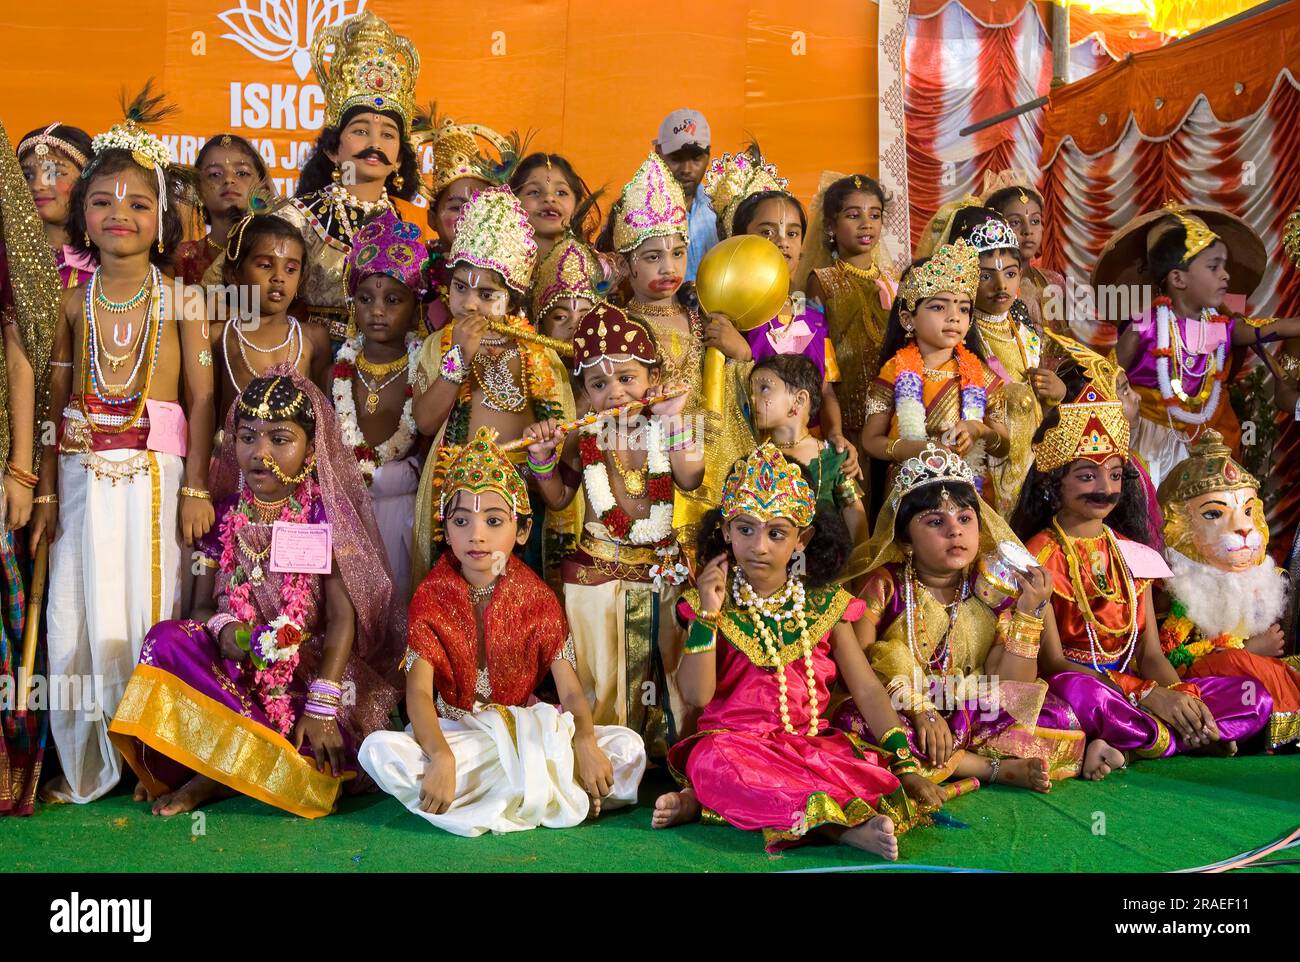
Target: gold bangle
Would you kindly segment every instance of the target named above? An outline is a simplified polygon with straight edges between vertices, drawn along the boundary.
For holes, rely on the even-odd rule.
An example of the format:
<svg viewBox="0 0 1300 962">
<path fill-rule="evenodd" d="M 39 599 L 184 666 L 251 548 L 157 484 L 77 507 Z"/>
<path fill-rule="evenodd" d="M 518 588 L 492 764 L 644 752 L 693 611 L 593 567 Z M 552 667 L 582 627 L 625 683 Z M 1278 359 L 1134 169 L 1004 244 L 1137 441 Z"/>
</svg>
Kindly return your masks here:
<svg viewBox="0 0 1300 962">
<path fill-rule="evenodd" d="M 711 626 L 716 627 L 721 616 L 721 610 L 702 611 L 696 612 L 696 620 L 700 621 Z"/>
<path fill-rule="evenodd" d="M 1031 641 L 1027 639 L 1013 636 L 1005 639 L 1003 647 L 1007 654 L 1033 660 L 1037 659 L 1040 647 L 1037 640 Z"/>
<path fill-rule="evenodd" d="M 180 496 L 204 500 L 211 501 L 211 496 L 209 492 L 205 490 L 188 487 L 180 487 L 179 492 Z"/>
<path fill-rule="evenodd" d="M 887 461 L 895 461 L 894 449 L 898 443 L 902 440 L 900 436 L 890 441 L 886 449 L 885 453 Z"/>
<path fill-rule="evenodd" d="M 53 494 L 38 496 L 33 498 L 33 504 L 58 504 L 58 496 Z"/>
<path fill-rule="evenodd" d="M 10 476 L 21 485 L 30 489 L 34 489 L 39 481 L 38 476 L 17 466 L 11 460 L 7 464 L 7 471 Z"/>
</svg>

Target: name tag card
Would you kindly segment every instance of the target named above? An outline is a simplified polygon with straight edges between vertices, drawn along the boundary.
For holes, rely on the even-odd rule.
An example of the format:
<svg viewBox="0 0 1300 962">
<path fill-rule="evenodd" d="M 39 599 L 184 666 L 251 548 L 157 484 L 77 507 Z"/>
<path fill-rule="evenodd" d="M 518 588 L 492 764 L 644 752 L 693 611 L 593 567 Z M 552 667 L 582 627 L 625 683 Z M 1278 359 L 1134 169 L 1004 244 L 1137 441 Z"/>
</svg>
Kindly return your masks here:
<svg viewBox="0 0 1300 962">
<path fill-rule="evenodd" d="M 278 573 L 297 573 L 327 575 L 332 572 L 332 525 L 327 523 L 315 524 L 302 524 L 276 521 L 273 526 L 270 561 L 270 571 Z"/>
<path fill-rule="evenodd" d="M 149 450 L 185 457 L 188 451 L 188 428 L 185 413 L 181 406 L 172 402 L 161 402 L 146 398 L 145 404 L 150 424 L 148 437 L 146 443 Z"/>
</svg>

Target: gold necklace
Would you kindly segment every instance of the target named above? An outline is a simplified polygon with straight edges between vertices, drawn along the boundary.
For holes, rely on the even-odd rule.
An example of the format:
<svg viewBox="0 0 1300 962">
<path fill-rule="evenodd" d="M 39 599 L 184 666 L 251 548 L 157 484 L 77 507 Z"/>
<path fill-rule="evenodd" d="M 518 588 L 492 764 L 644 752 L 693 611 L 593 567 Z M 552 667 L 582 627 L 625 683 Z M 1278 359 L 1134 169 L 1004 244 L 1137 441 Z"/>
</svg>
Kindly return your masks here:
<svg viewBox="0 0 1300 962">
<path fill-rule="evenodd" d="M 376 364 L 365 358 L 364 354 L 358 353 L 356 364 L 358 369 L 374 380 L 380 380 L 394 373 L 407 367 L 409 362 L 409 355 L 404 355 L 390 362 Z"/>
<path fill-rule="evenodd" d="M 269 524 L 278 519 L 282 513 L 284 505 L 288 502 L 289 496 L 273 502 L 262 501 L 254 495 L 252 500 L 255 512 L 262 524 Z"/>
<path fill-rule="evenodd" d="M 869 268 L 866 269 L 860 268 L 842 259 L 835 262 L 844 271 L 850 275 L 865 280 L 874 281 L 878 279 L 880 275 L 879 268 L 874 264 Z"/>
<path fill-rule="evenodd" d="M 628 311 L 638 316 L 653 317 L 673 317 L 686 312 L 684 307 L 676 305 L 666 307 L 661 305 L 650 304 L 636 300 L 631 300 L 628 304 Z"/>
<path fill-rule="evenodd" d="M 1136 620 L 1137 599 L 1136 590 L 1126 576 L 1123 580 L 1122 595 L 1118 595 L 1118 602 L 1127 608 L 1127 622 L 1117 630 L 1102 624 L 1093 612 L 1090 597 L 1083 583 L 1080 559 L 1074 545 L 1074 539 L 1066 533 L 1054 516 L 1052 525 L 1064 552 L 1077 605 L 1086 622 L 1096 631 L 1115 636 L 1122 636 L 1131 632 Z M 1108 549 L 1113 549 L 1112 558 L 1120 554 L 1109 529 L 1105 527 L 1103 536 L 1106 540 Z M 1115 600 L 1115 596 L 1103 595 L 1109 600 Z"/>
<path fill-rule="evenodd" d="M 252 565 L 249 571 L 249 581 L 254 585 L 261 585 L 265 577 L 262 562 L 268 558 L 271 551 L 271 545 L 260 551 L 251 550 L 237 531 L 235 535 L 239 550 Z"/>
<path fill-rule="evenodd" d="M 612 458 L 614 467 L 622 479 L 625 490 L 630 497 L 638 499 L 645 497 L 647 487 L 648 462 L 639 469 L 629 469 L 624 465 L 615 448 L 611 447 L 607 449 Z"/>
<path fill-rule="evenodd" d="M 772 443 L 780 450 L 789 450 L 796 447 L 809 438 L 811 434 L 805 431 L 801 436 L 793 441 L 787 443 L 775 442 Z"/>
</svg>

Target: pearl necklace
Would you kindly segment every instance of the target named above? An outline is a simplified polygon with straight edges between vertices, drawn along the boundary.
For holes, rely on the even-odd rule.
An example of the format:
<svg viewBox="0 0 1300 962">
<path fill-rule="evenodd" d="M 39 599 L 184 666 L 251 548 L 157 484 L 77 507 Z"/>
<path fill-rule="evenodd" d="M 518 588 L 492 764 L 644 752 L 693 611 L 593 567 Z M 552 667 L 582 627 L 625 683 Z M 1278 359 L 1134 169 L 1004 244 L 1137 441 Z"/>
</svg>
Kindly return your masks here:
<svg viewBox="0 0 1300 962">
<path fill-rule="evenodd" d="M 945 675 L 951 673 L 953 662 L 953 647 L 952 642 L 961 608 L 970 596 L 970 582 L 964 575 L 958 599 L 950 605 L 945 605 L 949 615 L 948 628 L 934 652 L 928 656 L 922 653 L 916 637 L 916 627 L 918 619 L 924 627 L 924 616 L 918 609 L 915 598 L 915 585 L 916 579 L 910 557 L 904 571 L 904 595 L 908 646 L 917 664 L 926 666 L 930 670 L 941 669 Z"/>
<path fill-rule="evenodd" d="M 749 616 L 777 675 L 778 685 L 778 708 L 784 730 L 791 735 L 799 734 L 792 723 L 789 712 L 786 667 L 780 662 L 780 646 L 777 639 L 782 621 L 794 620 L 799 631 L 808 694 L 809 716 L 807 735 L 816 736 L 819 731 L 819 704 L 813 660 L 813 644 L 808 632 L 808 624 L 805 613 L 805 591 L 802 581 L 796 578 L 789 578 L 781 590 L 766 598 L 760 597 L 744 576 L 743 569 L 737 568 L 732 590 L 734 603 Z M 776 626 L 776 631 L 768 624 L 769 620 Z"/>
<path fill-rule="evenodd" d="M 252 364 L 245 350 L 245 343 L 258 353 L 272 354 L 288 346 L 296 332 L 298 336 L 298 349 L 293 365 L 296 369 L 301 361 L 303 350 L 303 340 L 300 323 L 296 318 L 290 317 L 290 328 L 285 340 L 275 347 L 262 349 L 246 339 L 237 320 L 227 323 L 226 328 L 233 326 L 238 338 L 239 353 L 245 367 L 254 379 L 260 376 L 259 372 Z M 221 339 L 222 352 L 226 372 L 236 393 L 239 394 L 242 390 L 236 379 L 231 365 L 225 328 L 223 328 Z"/>
</svg>

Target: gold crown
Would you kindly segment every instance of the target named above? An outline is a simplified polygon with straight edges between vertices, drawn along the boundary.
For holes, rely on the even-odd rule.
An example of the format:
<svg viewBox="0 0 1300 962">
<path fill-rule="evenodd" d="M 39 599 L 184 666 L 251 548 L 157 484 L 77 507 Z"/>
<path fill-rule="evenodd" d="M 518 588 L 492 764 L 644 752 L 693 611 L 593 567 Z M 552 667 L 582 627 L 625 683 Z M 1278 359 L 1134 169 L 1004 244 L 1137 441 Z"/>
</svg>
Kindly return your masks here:
<svg viewBox="0 0 1300 962">
<path fill-rule="evenodd" d="M 420 56 L 411 41 L 394 33 L 387 23 L 368 9 L 357 16 L 318 30 L 312 43 L 311 56 L 314 71 L 324 91 L 326 103 L 325 125 L 336 128 L 349 108 L 366 106 L 376 111 L 394 111 L 403 119 L 403 136 L 409 136 L 415 107 L 415 89 L 420 67 Z"/>
<path fill-rule="evenodd" d="M 1074 402 L 1059 405 L 1059 423 L 1046 432 L 1041 442 L 1033 445 L 1035 467 L 1041 472 L 1049 472 L 1070 464 L 1076 460 L 1089 460 L 1101 465 L 1115 455 L 1127 460 L 1129 448 L 1130 425 L 1120 402 L 1114 399 L 1113 393 L 1089 381 Z"/>
<path fill-rule="evenodd" d="M 703 189 L 710 198 L 714 210 L 721 215 L 725 234 L 731 236 L 735 213 L 744 200 L 756 193 L 787 190 L 788 181 L 778 175 L 775 165 L 765 162 L 755 146 L 734 156 L 728 153 L 713 161 L 703 181 Z"/>
<path fill-rule="evenodd" d="M 964 458 L 947 449 L 929 443 L 918 455 L 907 459 L 899 466 L 890 495 L 891 505 L 896 509 L 902 498 L 916 489 L 937 483 L 962 484 L 973 488 L 975 483 L 973 470 Z"/>
<path fill-rule="evenodd" d="M 1189 263 L 1195 256 L 1215 242 L 1219 238 L 1200 217 L 1186 213 L 1184 208 L 1172 200 L 1165 204 L 1163 209 L 1170 213 L 1184 229 L 1186 234 L 1184 263 Z M 1155 240 L 1167 233 L 1168 227 L 1164 230 L 1153 229 L 1150 233 L 1148 244 L 1148 250 Z"/>
<path fill-rule="evenodd" d="M 1158 500 L 1163 507 L 1187 501 L 1213 491 L 1228 491 L 1250 489 L 1259 490 L 1258 480 L 1233 459 L 1231 450 L 1223 441 L 1222 435 L 1214 429 L 1206 429 L 1190 447 L 1189 456 L 1175 466 L 1162 482 L 1158 491 Z"/>
<path fill-rule="evenodd" d="M 931 257 L 924 263 L 911 269 L 899 285 L 898 296 L 909 311 L 914 311 L 921 301 L 943 292 L 964 293 L 974 300 L 979 284 L 979 256 L 976 250 L 961 238 L 952 243 L 938 246 Z"/>
<path fill-rule="evenodd" d="M 533 271 L 537 248 L 534 238 L 534 232 L 518 199 L 508 187 L 498 186 L 479 190 L 462 209 L 456 224 L 456 238 L 447 259 L 451 269 L 459 262 L 498 272 L 510 288 L 522 294 L 527 291 Z"/>
<path fill-rule="evenodd" d="M 682 189 L 658 154 L 652 152 L 624 188 L 614 212 L 616 218 L 613 234 L 615 248 L 621 253 L 628 253 L 648 239 L 655 237 L 677 235 L 685 242 L 689 241 L 686 206 Z"/>
<path fill-rule="evenodd" d="M 584 298 L 593 302 L 602 300 L 609 286 L 605 278 L 605 271 L 593 248 L 570 235 L 553 246 L 550 252 L 538 263 L 533 286 L 533 317 L 538 323 L 557 301 L 567 298 Z"/>
<path fill-rule="evenodd" d="M 435 122 L 426 137 L 432 143 L 433 169 L 430 187 L 431 197 L 435 199 L 439 193 L 456 180 L 467 177 L 478 179 L 494 186 L 505 184 L 516 165 L 522 149 L 517 134 L 501 135 L 487 126 L 476 124 L 456 124 L 448 117 Z M 431 107 L 429 117 L 434 115 Z"/>
<path fill-rule="evenodd" d="M 979 197 L 980 203 L 985 204 L 992 195 L 1004 189 L 1013 188 L 1018 189 L 1020 202 L 1026 204 L 1031 200 L 1030 192 L 1037 196 L 1037 192 L 1028 173 L 1013 167 L 997 172 L 986 170 L 984 174 L 982 188 Z"/>
<path fill-rule="evenodd" d="M 771 441 L 765 442 L 746 459 L 736 461 L 724 487 L 721 502 L 722 518 L 728 521 L 743 513 L 764 524 L 780 517 L 789 520 L 798 528 L 805 528 L 812 522 L 816 508 L 816 499 L 799 466 L 787 461 Z"/>
<path fill-rule="evenodd" d="M 496 442 L 496 431 L 481 425 L 474 437 L 463 446 L 443 446 L 438 449 L 432 483 L 438 506 L 436 519 L 439 530 L 435 531 L 435 537 L 441 537 L 441 524 L 445 519 L 446 507 L 456 493 L 464 491 L 476 496 L 491 492 L 499 494 L 508 504 L 515 516 L 530 515 L 531 511 L 526 485 L 509 459 Z"/>
<path fill-rule="evenodd" d="M 1300 267 L 1300 207 L 1289 215 L 1284 227 L 1283 236 L 1283 251 L 1299 269 Z"/>
</svg>

